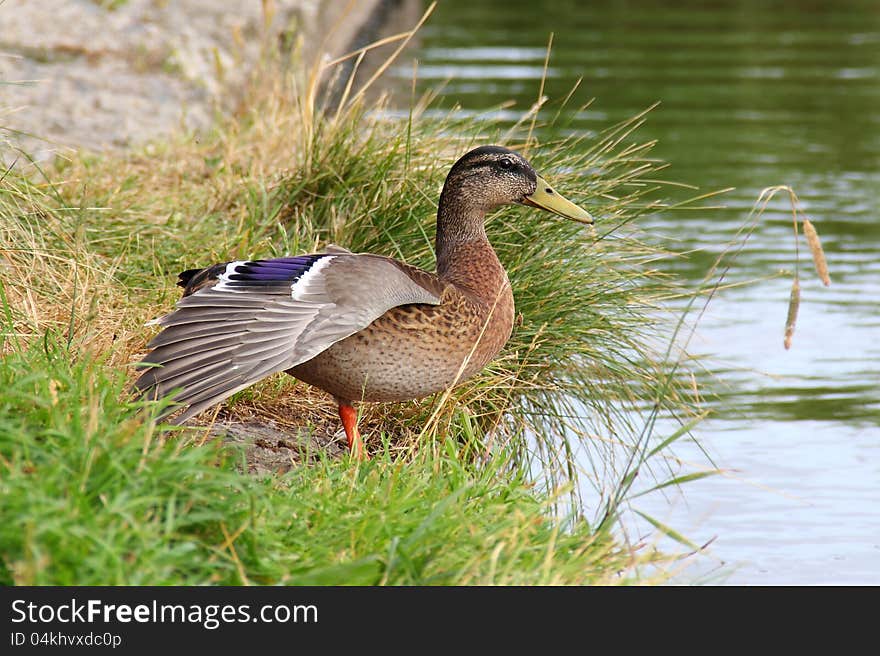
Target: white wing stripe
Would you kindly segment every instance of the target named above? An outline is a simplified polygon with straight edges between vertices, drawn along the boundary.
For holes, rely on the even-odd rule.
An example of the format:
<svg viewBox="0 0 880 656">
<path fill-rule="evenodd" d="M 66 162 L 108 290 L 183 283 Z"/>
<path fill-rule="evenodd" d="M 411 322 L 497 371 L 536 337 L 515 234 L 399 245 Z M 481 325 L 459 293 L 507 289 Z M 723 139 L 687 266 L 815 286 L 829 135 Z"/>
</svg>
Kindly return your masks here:
<svg viewBox="0 0 880 656">
<path fill-rule="evenodd" d="M 227 264 L 225 271 L 218 278 L 218 282 L 214 285 L 213 289 L 217 291 L 241 293 L 241 290 L 234 287 L 229 286 L 228 282 L 231 282 L 230 276 L 236 272 L 236 268 L 239 266 L 247 263 L 247 261 L 235 261 Z"/>
<path fill-rule="evenodd" d="M 291 296 L 295 301 L 314 302 L 326 301 L 326 292 L 324 288 L 321 271 L 334 260 L 337 256 L 328 256 L 317 260 L 291 287 Z M 306 297 L 310 295 L 314 296 L 313 300 Z"/>
</svg>

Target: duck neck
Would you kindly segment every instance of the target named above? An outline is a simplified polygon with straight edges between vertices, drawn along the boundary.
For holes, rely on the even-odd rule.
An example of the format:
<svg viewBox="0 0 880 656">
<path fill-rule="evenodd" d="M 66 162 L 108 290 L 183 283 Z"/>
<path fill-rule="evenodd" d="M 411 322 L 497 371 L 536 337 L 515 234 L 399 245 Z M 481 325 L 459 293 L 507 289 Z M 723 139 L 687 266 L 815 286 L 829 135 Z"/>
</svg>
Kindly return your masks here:
<svg viewBox="0 0 880 656">
<path fill-rule="evenodd" d="M 436 238 L 437 273 L 440 278 L 466 290 L 476 296 L 494 299 L 498 294 L 500 288 L 508 285 L 507 276 L 494 250 L 488 240 L 484 226 L 485 210 L 453 192 L 444 189 L 441 195 L 438 212 Z"/>
</svg>

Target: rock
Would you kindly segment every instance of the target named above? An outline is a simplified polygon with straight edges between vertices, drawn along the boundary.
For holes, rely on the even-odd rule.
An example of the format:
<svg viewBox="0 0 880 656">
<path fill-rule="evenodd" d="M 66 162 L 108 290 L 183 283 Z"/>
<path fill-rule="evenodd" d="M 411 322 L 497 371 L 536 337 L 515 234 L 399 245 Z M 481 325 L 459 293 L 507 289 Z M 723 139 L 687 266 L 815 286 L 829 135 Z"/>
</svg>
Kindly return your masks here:
<svg viewBox="0 0 880 656">
<path fill-rule="evenodd" d="M 91 150 L 121 149 L 177 129 L 197 130 L 208 125 L 216 109 L 226 109 L 230 104 L 223 94 L 242 80 L 259 54 L 263 39 L 294 35 L 303 39 L 303 52 L 315 57 L 334 57 L 343 53 L 384 6 L 380 0 L 361 0 L 352 4 L 347 0 L 231 0 L 221 3 L 210 0 L 60 0 L 48 3 L 29 0 L 7 0 L 0 4 L 0 146 L 8 164 L 17 154 L 5 145 L 22 148 L 40 161 L 84 147 Z"/>
</svg>

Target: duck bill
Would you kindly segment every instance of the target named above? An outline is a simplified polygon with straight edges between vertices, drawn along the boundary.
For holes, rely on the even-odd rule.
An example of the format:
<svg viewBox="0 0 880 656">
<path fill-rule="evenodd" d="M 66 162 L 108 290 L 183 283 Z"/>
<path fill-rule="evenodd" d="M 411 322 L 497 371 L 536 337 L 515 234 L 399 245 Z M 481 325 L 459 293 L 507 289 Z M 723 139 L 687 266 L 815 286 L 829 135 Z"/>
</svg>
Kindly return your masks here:
<svg viewBox="0 0 880 656">
<path fill-rule="evenodd" d="M 521 203 L 533 206 L 556 214 L 574 221 L 590 225 L 594 223 L 593 217 L 585 210 L 565 198 L 557 192 L 542 178 L 538 175 L 536 189 L 534 193 L 525 197 Z"/>
</svg>

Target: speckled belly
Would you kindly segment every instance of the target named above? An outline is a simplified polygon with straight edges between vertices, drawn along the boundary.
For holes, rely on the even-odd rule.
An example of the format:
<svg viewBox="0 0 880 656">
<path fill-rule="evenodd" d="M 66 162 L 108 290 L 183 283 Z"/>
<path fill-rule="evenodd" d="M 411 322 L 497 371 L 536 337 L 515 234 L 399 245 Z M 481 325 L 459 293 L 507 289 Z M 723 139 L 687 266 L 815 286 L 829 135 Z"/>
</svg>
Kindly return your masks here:
<svg viewBox="0 0 880 656">
<path fill-rule="evenodd" d="M 477 373 L 497 354 L 509 337 L 513 319 L 513 303 L 508 303 L 494 312 L 484 331 L 487 313 L 474 308 L 468 313 L 451 312 L 445 307 L 418 304 L 401 306 L 391 310 L 358 333 L 338 342 L 311 360 L 288 371 L 292 376 L 318 387 L 341 399 L 351 401 L 402 401 L 426 396 L 442 390 Z"/>
</svg>

